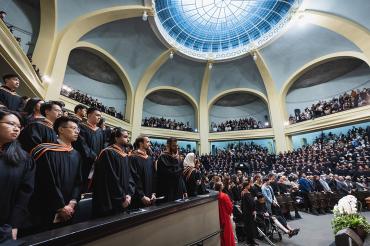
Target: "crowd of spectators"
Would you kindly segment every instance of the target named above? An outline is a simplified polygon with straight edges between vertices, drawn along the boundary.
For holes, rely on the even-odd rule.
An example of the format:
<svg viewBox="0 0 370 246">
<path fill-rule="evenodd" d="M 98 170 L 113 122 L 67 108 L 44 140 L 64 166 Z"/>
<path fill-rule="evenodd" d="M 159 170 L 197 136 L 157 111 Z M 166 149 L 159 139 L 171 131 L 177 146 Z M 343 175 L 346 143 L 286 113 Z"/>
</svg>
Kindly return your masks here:
<svg viewBox="0 0 370 246">
<path fill-rule="evenodd" d="M 295 150 L 276 154 L 278 155 L 270 154 L 267 149 L 255 144 L 247 144 L 231 145 L 226 149 L 217 150 L 216 155 L 204 155 L 200 157 L 205 168 L 211 173 L 215 173 L 220 175 L 224 173 L 235 174 L 236 167 L 240 168 L 243 163 L 242 169 L 249 175 L 258 173 L 265 174 L 270 172 L 279 173 L 286 175 L 297 175 L 303 172 L 309 175 L 336 174 L 343 176 L 348 176 L 357 178 L 364 177 L 370 177 L 370 145 L 369 141 L 370 127 L 365 128 L 359 128 L 353 128 L 345 134 L 337 135 L 331 133 L 322 135 L 315 139 L 314 143 Z"/>
<path fill-rule="evenodd" d="M 330 100 L 321 100 L 318 102 L 313 104 L 309 107 L 306 108 L 298 114 L 298 113 L 294 115 L 290 115 L 289 119 L 289 123 L 292 124 L 320 117 L 355 108 L 363 106 L 370 104 L 370 88 L 363 88 L 362 90 L 358 89 L 347 92 L 339 96 L 335 97 Z"/>
<path fill-rule="evenodd" d="M 7 14 L 6 12 L 1 10 L 0 13 L 0 20 L 4 22 L 4 23 L 8 28 L 10 32 L 14 35 L 14 30 L 15 26 L 14 26 L 9 23 L 5 21 Z M 36 65 L 32 63 L 32 55 L 27 55 L 27 57 L 32 65 L 33 68 L 36 74 L 40 80 L 42 80 L 42 76 L 39 69 Z M 17 41 L 19 45 L 21 45 L 22 39 L 20 37 L 14 36 L 14 37 Z M 17 29 L 19 29 L 18 27 Z"/>
<path fill-rule="evenodd" d="M 81 103 L 86 105 L 90 107 L 94 107 L 100 110 L 100 111 L 119 119 L 124 120 L 124 117 L 122 113 L 117 111 L 114 107 L 110 107 L 105 105 L 96 98 L 94 98 L 78 90 L 70 89 L 69 87 L 67 88 L 63 86 L 61 91 L 61 95 L 65 96 Z"/>
<path fill-rule="evenodd" d="M 263 123 L 262 121 L 258 121 L 254 118 L 251 117 L 237 120 L 231 120 L 216 124 L 216 123 L 212 122 L 211 125 L 211 132 L 221 132 L 236 131 L 245 130 L 260 129 L 270 127 L 269 123 L 267 122 Z"/>
<path fill-rule="evenodd" d="M 177 121 L 174 119 L 166 119 L 162 117 L 161 118 L 157 117 L 148 117 L 150 118 L 145 117 L 142 121 L 142 126 L 148 127 L 159 128 L 174 130 L 184 131 L 188 131 L 190 132 L 194 131 L 189 122 L 184 123 L 184 122 Z"/>
</svg>

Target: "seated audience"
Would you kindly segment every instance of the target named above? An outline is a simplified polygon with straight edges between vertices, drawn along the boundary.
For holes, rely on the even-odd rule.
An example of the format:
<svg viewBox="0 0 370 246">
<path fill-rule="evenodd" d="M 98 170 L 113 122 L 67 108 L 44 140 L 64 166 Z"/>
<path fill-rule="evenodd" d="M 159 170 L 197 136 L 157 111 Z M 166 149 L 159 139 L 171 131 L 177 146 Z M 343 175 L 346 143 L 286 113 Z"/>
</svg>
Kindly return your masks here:
<svg viewBox="0 0 370 246">
<path fill-rule="evenodd" d="M 265 198 L 263 194 L 258 194 L 257 197 L 256 206 L 257 218 L 258 216 L 261 221 L 263 221 L 267 219 L 272 219 L 272 220 L 276 226 L 277 226 L 289 236 L 289 238 L 293 236 L 298 234 L 299 230 L 300 229 L 294 229 L 288 225 L 286 221 L 282 216 L 276 215 L 272 215 L 268 212 L 265 201 Z"/>
<path fill-rule="evenodd" d="M 211 132 L 219 132 L 236 131 L 245 130 L 260 129 L 268 127 L 270 127 L 265 125 L 260 121 L 258 121 L 254 118 L 250 117 L 248 118 L 236 120 L 231 120 L 217 124 L 212 122 L 211 125 Z"/>
<path fill-rule="evenodd" d="M 107 114 L 119 119 L 124 120 L 123 114 L 121 112 L 117 112 L 117 110 L 113 107 L 109 107 L 102 104 L 104 103 L 99 102 L 98 99 L 92 97 L 86 94 L 81 92 L 78 90 L 73 90 L 73 89 L 70 91 L 63 88 L 62 89 L 60 93 L 60 94 L 67 97 L 91 107 L 97 108 L 100 111 Z"/>
<path fill-rule="evenodd" d="M 321 100 L 318 102 L 313 104 L 309 107 L 305 108 L 301 113 L 294 116 L 290 115 L 289 119 L 289 123 L 292 124 L 312 119 L 343 111 L 358 107 L 365 106 L 370 104 L 370 88 L 363 88 L 362 90 L 358 89 L 347 92 L 334 98 L 330 100 Z"/>
<path fill-rule="evenodd" d="M 161 118 L 155 117 L 151 117 L 149 118 L 144 118 L 142 122 L 142 126 L 149 127 L 160 128 L 173 130 L 186 131 L 192 131 L 194 130 L 190 127 L 190 123 L 188 121 L 185 125 L 185 123 L 176 121 L 177 120 L 166 119 L 162 117 Z"/>
</svg>

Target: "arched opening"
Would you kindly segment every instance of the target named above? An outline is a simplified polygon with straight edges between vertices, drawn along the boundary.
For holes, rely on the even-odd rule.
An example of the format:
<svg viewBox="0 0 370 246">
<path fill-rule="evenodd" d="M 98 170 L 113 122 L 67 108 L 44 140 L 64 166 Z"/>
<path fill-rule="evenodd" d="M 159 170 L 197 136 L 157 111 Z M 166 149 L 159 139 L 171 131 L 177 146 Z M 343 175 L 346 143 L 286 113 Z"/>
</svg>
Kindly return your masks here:
<svg viewBox="0 0 370 246">
<path fill-rule="evenodd" d="M 174 90 L 175 89 L 165 89 L 151 90 L 146 96 L 144 100 L 142 119 L 142 126 L 185 131 L 197 131 L 198 124 L 197 121 L 197 115 L 198 109 L 195 100 L 188 94 L 178 89 Z"/>
<path fill-rule="evenodd" d="M 262 93 L 258 93 L 251 90 L 244 90 L 240 89 L 222 93 L 215 97 L 209 104 L 209 117 L 210 131 L 213 132 L 236 131 L 241 130 L 251 130 L 272 127 L 269 118 L 269 112 L 266 98 Z"/>
<path fill-rule="evenodd" d="M 91 52 L 91 50 L 83 48 L 76 48 L 71 51 L 68 61 L 64 79 L 64 84 L 62 88 L 61 94 L 89 106 L 96 106 L 101 109 L 101 111 L 120 119 L 127 119 L 125 112 L 127 100 L 127 95 L 122 76 L 104 59 L 96 52 Z"/>
<path fill-rule="evenodd" d="M 309 67 L 293 81 L 285 97 L 286 109 L 289 116 L 289 120 L 291 124 L 313 119 L 358 107 L 368 105 L 370 101 L 370 72 L 369 65 L 361 59 L 350 57 L 335 57 L 316 63 Z"/>
</svg>

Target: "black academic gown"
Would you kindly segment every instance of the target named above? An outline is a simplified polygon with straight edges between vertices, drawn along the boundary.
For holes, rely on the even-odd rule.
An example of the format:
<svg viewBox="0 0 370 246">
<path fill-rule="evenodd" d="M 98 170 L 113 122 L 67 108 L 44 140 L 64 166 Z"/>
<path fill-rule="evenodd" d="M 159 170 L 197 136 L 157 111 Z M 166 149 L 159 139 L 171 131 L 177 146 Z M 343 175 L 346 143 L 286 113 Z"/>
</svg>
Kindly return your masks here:
<svg viewBox="0 0 370 246">
<path fill-rule="evenodd" d="M 246 237 L 247 244 L 253 242 L 256 235 L 257 230 L 256 228 L 255 219 L 253 215 L 253 211 L 257 211 L 256 210 L 254 199 L 251 193 L 244 193 L 242 196 L 241 203 L 241 207 L 243 215 L 244 226 Z"/>
<path fill-rule="evenodd" d="M 131 170 L 131 174 L 135 183 L 135 191 L 134 196 L 132 199 L 131 208 L 136 208 L 145 207 L 141 200 L 144 196 L 151 198 L 152 194 L 156 192 L 156 174 L 154 164 L 152 157 L 138 151 L 134 151 L 129 158 L 130 166 Z"/>
<path fill-rule="evenodd" d="M 22 130 L 18 139 L 21 144 L 23 149 L 30 153 L 34 147 L 35 148 L 38 145 L 42 143 L 57 143 L 57 135 L 55 131 L 53 129 L 52 123 L 48 120 L 44 118 L 40 119 L 38 119 L 28 125 Z"/>
<path fill-rule="evenodd" d="M 186 188 L 187 193 L 189 197 L 197 196 L 200 184 L 201 179 L 201 175 L 199 171 L 192 167 L 186 167 L 184 170 L 183 174 Z"/>
<path fill-rule="evenodd" d="M 186 193 L 186 189 L 183 178 L 182 173 L 183 175 L 183 167 L 182 163 L 179 159 L 172 155 L 164 151 L 159 157 L 157 163 L 157 196 L 165 196 L 163 202 L 168 202 L 183 198 L 183 194 Z"/>
<path fill-rule="evenodd" d="M 60 209 L 69 204 L 70 201 L 74 199 L 78 202 L 80 200 L 81 188 L 81 158 L 79 153 L 75 150 L 73 148 L 58 144 L 40 144 L 32 151 L 32 155 L 35 160 L 36 165 L 35 184 L 34 194 L 31 199 L 30 206 L 30 210 L 35 224 L 44 228 L 48 227 L 52 224 L 58 209 Z"/>
<path fill-rule="evenodd" d="M 105 133 L 100 127 L 95 130 L 91 127 L 90 127 L 88 123 L 83 123 L 83 122 L 79 124 L 80 129 L 80 133 L 77 141 L 73 143 L 73 147 L 80 153 L 83 160 L 82 170 L 83 188 L 84 191 L 87 191 L 88 177 L 91 170 L 93 164 L 99 153 L 104 149 L 105 139 Z"/>
<path fill-rule="evenodd" d="M 0 89 L 0 105 L 2 105 L 8 108 L 9 110 L 14 111 L 21 111 L 23 108 L 23 101 L 21 97 L 15 92 L 10 90 L 9 88 L 5 86 L 1 86 Z"/>
<path fill-rule="evenodd" d="M 0 155 L 0 223 L 0 227 L 5 224 L 9 224 L 14 228 L 21 228 L 27 217 L 28 213 L 27 207 L 34 187 L 34 172 L 35 168 L 33 161 L 30 157 L 26 160 L 15 165 L 8 162 Z"/>
<path fill-rule="evenodd" d="M 135 184 L 131 175 L 127 154 L 123 152 L 121 148 L 116 145 L 112 145 L 102 151 L 94 165 L 93 188 L 93 212 L 94 216 L 101 216 L 118 213 L 123 211 L 122 203 L 125 201 L 126 195 L 130 195 L 132 197 L 134 193 Z"/>
</svg>

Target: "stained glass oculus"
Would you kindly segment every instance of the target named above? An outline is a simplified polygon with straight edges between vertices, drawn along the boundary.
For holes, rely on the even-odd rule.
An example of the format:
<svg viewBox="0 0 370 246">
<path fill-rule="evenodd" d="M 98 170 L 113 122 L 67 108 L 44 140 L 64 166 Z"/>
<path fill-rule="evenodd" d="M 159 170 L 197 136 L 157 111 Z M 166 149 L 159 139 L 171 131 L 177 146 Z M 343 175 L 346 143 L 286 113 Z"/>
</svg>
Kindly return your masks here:
<svg viewBox="0 0 370 246">
<path fill-rule="evenodd" d="M 233 58 L 249 52 L 263 45 L 274 37 L 280 30 L 284 28 L 298 8 L 301 0 L 153 0 L 155 12 L 154 18 L 158 30 L 168 43 L 179 51 L 190 57 L 207 60 L 220 60 Z"/>
</svg>

